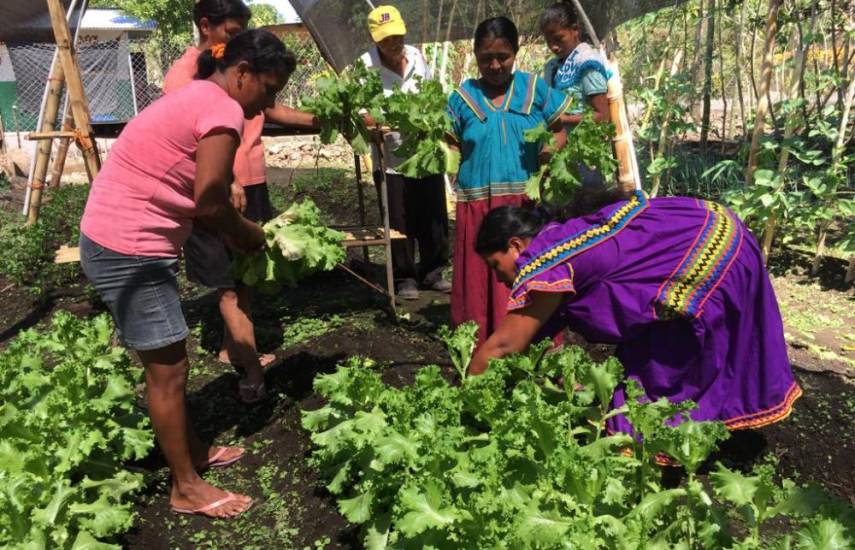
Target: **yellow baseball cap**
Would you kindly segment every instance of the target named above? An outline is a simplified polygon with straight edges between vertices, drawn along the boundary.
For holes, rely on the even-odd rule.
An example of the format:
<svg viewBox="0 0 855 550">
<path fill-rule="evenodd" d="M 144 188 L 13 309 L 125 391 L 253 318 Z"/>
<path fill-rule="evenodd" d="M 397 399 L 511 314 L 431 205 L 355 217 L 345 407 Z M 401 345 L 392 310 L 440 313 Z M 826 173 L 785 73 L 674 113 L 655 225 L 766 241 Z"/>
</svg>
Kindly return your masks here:
<svg viewBox="0 0 855 550">
<path fill-rule="evenodd" d="M 390 36 L 402 35 L 406 35 L 406 27 L 404 22 L 398 9 L 393 6 L 384 6 L 377 7 L 370 12 L 368 16 L 368 28 L 373 41 L 377 43 Z"/>
</svg>

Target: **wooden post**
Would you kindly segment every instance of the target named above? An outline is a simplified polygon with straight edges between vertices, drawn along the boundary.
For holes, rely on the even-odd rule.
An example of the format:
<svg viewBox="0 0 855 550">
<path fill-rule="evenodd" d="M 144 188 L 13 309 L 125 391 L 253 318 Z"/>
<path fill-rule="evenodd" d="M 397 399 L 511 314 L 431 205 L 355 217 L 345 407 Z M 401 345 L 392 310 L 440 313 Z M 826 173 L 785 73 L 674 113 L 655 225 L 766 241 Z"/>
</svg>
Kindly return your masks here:
<svg viewBox="0 0 855 550">
<path fill-rule="evenodd" d="M 42 196 L 42 191 L 44 187 L 53 143 L 53 139 L 45 139 L 40 141 L 37 149 L 34 166 L 29 183 L 31 190 L 27 214 L 27 225 L 35 224 L 38 220 Z M 64 84 L 64 73 L 57 47 L 52 64 L 48 82 L 47 95 L 42 113 L 41 132 L 52 132 L 59 110 Z"/>
<path fill-rule="evenodd" d="M 760 141 L 765 129 L 765 120 L 769 105 L 769 89 L 772 73 L 773 58 L 777 29 L 777 18 L 782 0 L 769 0 L 769 8 L 768 8 L 763 62 L 761 68 L 761 78 L 760 89 L 758 93 L 758 104 L 746 172 L 746 183 L 749 185 L 753 184 L 753 177 L 758 165 L 758 158 L 760 150 Z"/>
<path fill-rule="evenodd" d="M 613 55 L 611 64 L 615 74 L 608 82 L 607 96 L 609 105 L 610 118 L 615 127 L 614 149 L 618 164 L 618 185 L 624 192 L 632 192 L 640 187 L 640 175 L 638 170 L 632 133 L 624 103 L 623 91 L 618 68 L 617 60 Z"/>
<path fill-rule="evenodd" d="M 69 97 L 69 103 L 75 126 L 79 133 L 78 145 L 82 152 L 90 181 L 96 177 L 100 169 L 100 159 L 95 141 L 92 137 L 89 108 L 76 56 L 73 47 L 73 41 L 60 0 L 46 0 L 49 8 L 51 21 L 63 70 L 65 74 Z"/>
</svg>

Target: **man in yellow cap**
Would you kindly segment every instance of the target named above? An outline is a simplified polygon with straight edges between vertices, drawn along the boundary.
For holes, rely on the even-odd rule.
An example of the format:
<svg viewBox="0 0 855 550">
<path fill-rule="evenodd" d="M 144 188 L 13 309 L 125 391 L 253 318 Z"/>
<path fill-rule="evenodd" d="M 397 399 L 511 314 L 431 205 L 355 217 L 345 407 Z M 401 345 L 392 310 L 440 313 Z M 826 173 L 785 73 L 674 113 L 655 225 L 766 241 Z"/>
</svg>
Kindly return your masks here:
<svg viewBox="0 0 855 550">
<path fill-rule="evenodd" d="M 385 163 L 391 227 L 406 234 L 407 240 L 393 240 L 392 255 L 398 295 L 403 299 L 419 299 L 419 284 L 426 288 L 449 293 L 451 284 L 443 279 L 442 272 L 448 261 L 448 215 L 446 205 L 444 174 L 439 174 L 421 179 L 406 178 L 394 170 L 402 161 L 392 154 L 401 144 L 400 134 L 391 131 L 384 136 L 383 154 Z M 372 10 L 368 17 L 368 29 L 374 44 L 361 58 L 366 67 L 377 70 L 384 86 L 384 94 L 388 96 L 396 89 L 411 93 L 418 91 L 419 81 L 431 78 L 431 73 L 420 50 L 404 43 L 406 27 L 399 11 L 393 6 L 382 5 Z M 374 177 L 379 189 L 380 172 L 379 153 L 375 145 L 373 153 L 375 171 Z M 415 260 L 416 244 L 418 248 L 420 262 L 417 267 Z"/>
</svg>

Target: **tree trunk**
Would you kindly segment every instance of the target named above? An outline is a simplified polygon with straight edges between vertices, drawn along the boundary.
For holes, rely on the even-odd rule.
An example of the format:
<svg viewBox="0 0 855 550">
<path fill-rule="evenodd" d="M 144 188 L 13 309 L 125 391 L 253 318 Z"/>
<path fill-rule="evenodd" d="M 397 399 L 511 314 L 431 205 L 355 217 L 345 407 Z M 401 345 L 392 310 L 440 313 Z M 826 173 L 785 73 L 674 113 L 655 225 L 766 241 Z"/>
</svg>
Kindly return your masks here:
<svg viewBox="0 0 855 550">
<path fill-rule="evenodd" d="M 430 70 L 432 74 L 436 75 L 438 56 L 438 48 L 441 36 L 441 28 L 443 9 L 444 1 L 440 0 L 438 9 L 436 30 L 433 47 L 432 57 L 430 65 Z"/>
<path fill-rule="evenodd" d="M 744 98 L 742 84 L 742 65 L 740 57 L 742 53 L 742 47 L 744 24 L 746 7 L 748 2 L 747 0 L 742 3 L 739 21 L 737 28 L 735 40 L 735 74 L 738 100 L 740 108 L 740 115 L 743 135 L 747 135 L 747 123 Z"/>
<path fill-rule="evenodd" d="M 700 146 L 703 155 L 706 156 L 707 152 L 707 147 L 710 129 L 711 105 L 712 81 L 714 53 L 714 47 L 716 12 L 716 0 L 708 0 L 708 8 L 706 18 L 707 22 L 706 43 L 704 58 L 703 108 L 701 122 Z"/>
<path fill-rule="evenodd" d="M 832 165 L 837 164 L 844 150 L 845 138 L 849 117 L 855 97 L 855 79 L 852 79 L 845 94 L 836 143 L 832 152 Z M 825 250 L 825 244 L 830 222 L 821 223 L 817 244 L 816 254 L 813 261 L 812 266 L 811 273 L 815 275 L 818 273 L 821 260 Z"/>
<path fill-rule="evenodd" d="M 703 3 L 701 0 L 700 9 L 701 9 L 695 31 L 693 55 L 691 69 L 691 74 L 692 82 L 696 82 L 700 81 L 700 74 L 701 64 L 703 60 L 702 53 L 702 42 L 705 18 L 703 10 Z M 698 118 L 697 107 L 697 101 L 698 97 L 696 94 L 692 94 L 689 99 L 690 103 L 689 107 L 689 111 L 694 119 Z"/>
<path fill-rule="evenodd" d="M 831 32 L 832 54 L 832 60 L 836 75 L 842 75 L 839 64 L 838 57 L 837 34 L 837 29 L 835 19 L 835 15 L 837 11 L 837 4 L 836 0 L 831 0 Z M 843 108 L 845 80 L 841 79 L 839 85 L 837 86 L 838 104 L 837 110 L 841 111 Z"/>
<path fill-rule="evenodd" d="M 442 57 L 440 66 L 439 79 L 443 89 L 447 89 L 447 72 L 450 43 L 451 28 L 457 4 L 457 0 L 452 0 L 451 8 L 449 13 L 448 22 L 444 39 Z"/>
<path fill-rule="evenodd" d="M 752 30 L 750 43 L 749 60 L 749 73 L 753 96 L 754 105 L 757 105 L 759 101 L 759 94 L 756 81 L 755 68 L 755 49 L 757 29 L 756 25 L 752 25 Z"/>
<path fill-rule="evenodd" d="M 767 16 L 766 33 L 764 49 L 764 57 L 762 67 L 761 91 L 756 115 L 746 173 L 746 184 L 753 185 L 753 175 L 757 168 L 760 143 L 765 127 L 765 119 L 768 108 L 768 89 L 771 81 L 772 65 L 772 59 L 777 31 L 777 18 L 782 0 L 769 0 L 769 4 Z"/>
<path fill-rule="evenodd" d="M 668 133 L 670 121 L 670 117 L 667 112 L 661 126 L 657 149 L 656 153 L 658 157 L 663 157 L 668 145 Z M 652 183 L 650 196 L 653 197 L 657 196 L 661 184 L 662 174 L 659 173 L 652 177 Z M 670 74 L 670 79 L 676 75 L 683 57 L 683 51 L 679 50 L 672 63 Z M 651 159 L 654 157 L 651 153 Z"/>
<path fill-rule="evenodd" d="M 803 77 L 807 47 L 803 38 L 801 22 L 798 22 L 798 36 L 794 38 L 794 66 L 787 92 L 787 99 L 794 99 L 799 93 Z M 783 144 L 777 170 L 782 182 L 785 180 L 790 150 L 786 143 L 792 138 L 798 125 L 794 117 L 788 117 L 785 126 Z M 778 222 L 776 212 L 772 212 L 767 222 L 763 235 L 762 253 L 765 260 L 770 254 Z M 815 11 L 811 17 L 808 29 L 808 36 L 813 33 L 816 20 Z"/>
<path fill-rule="evenodd" d="M 726 88 L 726 81 L 724 71 L 725 57 L 724 53 L 723 40 L 724 28 L 722 20 L 722 10 L 719 10 L 717 15 L 718 17 L 718 40 L 719 62 L 719 72 L 721 88 L 721 99 L 723 107 L 722 118 L 722 130 L 720 138 L 721 152 L 724 153 L 724 147 L 727 136 L 728 106 Z"/>
</svg>

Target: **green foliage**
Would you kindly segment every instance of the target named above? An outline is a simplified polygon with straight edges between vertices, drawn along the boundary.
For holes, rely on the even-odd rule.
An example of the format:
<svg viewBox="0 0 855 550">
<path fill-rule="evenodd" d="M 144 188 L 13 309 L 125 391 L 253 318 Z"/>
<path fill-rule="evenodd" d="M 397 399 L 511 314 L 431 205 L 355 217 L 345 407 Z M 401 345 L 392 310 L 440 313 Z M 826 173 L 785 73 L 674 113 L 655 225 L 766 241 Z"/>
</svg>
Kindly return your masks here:
<svg viewBox="0 0 855 550">
<path fill-rule="evenodd" d="M 446 137 L 451 127 L 445 111 L 447 97 L 440 83 L 435 81 L 421 81 L 418 93 L 407 93 L 397 90 L 387 98 L 383 95 L 383 86 L 377 71 L 367 69 L 359 60 L 350 70 L 337 77 L 321 77 L 316 81 L 317 96 L 302 98 L 303 108 L 317 116 L 321 126 L 321 141 L 326 144 L 332 143 L 341 133 L 359 155 L 368 153 L 373 131 L 367 127 L 361 113 L 368 113 L 377 124 L 386 124 L 401 134 L 402 144 L 393 152 L 404 160 L 397 170 L 407 177 L 420 178 L 443 173 L 456 173 L 459 165 L 459 153 L 447 146 Z"/>
<path fill-rule="evenodd" d="M 142 486 L 142 476 L 124 470 L 121 462 L 145 457 L 154 444 L 147 418 L 134 405 L 134 384 L 140 377 L 139 369 L 134 368 L 125 350 L 111 345 L 113 329 L 108 315 L 84 322 L 67 313 L 57 313 L 48 332 L 31 330 L 20 334 L 0 355 L 0 546 L 19 548 L 120 548 L 100 542 L 130 529 L 133 519 L 129 497 Z"/>
<path fill-rule="evenodd" d="M 371 140 L 371 133 L 360 113 L 364 110 L 379 123 L 383 121 L 382 103 L 384 99 L 382 82 L 377 72 L 366 68 L 359 60 L 352 68 L 338 76 L 324 76 L 317 79 L 315 85 L 317 93 L 316 97 L 304 96 L 301 101 L 303 109 L 314 114 L 319 119 L 321 141 L 325 144 L 333 143 L 340 133 L 350 143 L 356 153 L 365 154 L 369 152 L 369 144 Z"/>
<path fill-rule="evenodd" d="M 580 166 L 586 166 L 601 173 L 608 182 L 618 166 L 611 147 L 611 140 L 615 132 L 613 123 L 598 123 L 594 121 L 593 115 L 589 110 L 582 120 L 569 134 L 567 144 L 556 152 L 554 134 L 542 124 L 525 132 L 525 141 L 531 143 L 540 143 L 554 151 L 548 162 L 542 165 L 537 173 L 532 175 L 526 185 L 526 193 L 530 198 L 555 205 L 565 205 L 571 202 L 576 192 L 582 185 Z"/>
<path fill-rule="evenodd" d="M 192 40 L 193 10 L 194 0 L 90 0 L 90 6 L 97 7 L 117 8 L 142 21 L 154 20 L 157 24 L 157 31 L 159 35 L 178 45 L 186 45 Z"/>
<path fill-rule="evenodd" d="M 257 28 L 276 24 L 282 21 L 282 18 L 275 6 L 264 3 L 254 3 L 249 5 L 252 15 L 250 21 L 250 28 Z"/>
<path fill-rule="evenodd" d="M 451 124 L 446 113 L 447 97 L 438 81 L 420 81 L 418 93 L 407 93 L 397 90 L 384 101 L 384 114 L 387 125 L 401 134 L 402 145 L 394 151 L 395 155 L 405 160 L 397 167 L 397 171 L 409 178 L 422 178 L 433 175 L 447 173 L 452 174 L 457 173 L 460 160 L 459 152 L 450 148 L 446 141 L 446 136 L 451 130 Z"/>
<path fill-rule="evenodd" d="M 80 279 L 81 273 L 78 264 L 54 264 L 54 254 L 60 245 L 76 245 L 79 239 L 79 225 L 88 195 L 89 186 L 63 186 L 50 191 L 40 211 L 39 222 L 31 226 L 26 226 L 23 219 L 3 224 L 0 228 L 0 242 L 4 242 L 0 254 L 0 273 L 19 286 L 27 286 L 34 294 L 42 294 L 52 289 L 74 284 Z"/>
<path fill-rule="evenodd" d="M 418 371 L 414 384 L 400 389 L 385 385 L 371 361 L 352 357 L 334 373 L 316 377 L 315 388 L 328 403 L 318 410 L 303 412 L 303 423 L 316 447 L 311 459 L 328 482 L 326 488 L 338 497 L 340 512 L 351 522 L 362 525 L 365 548 L 609 548 L 755 548 L 753 526 L 780 515 L 806 527 L 798 533 L 799 541 L 821 540 L 852 544 L 852 523 L 839 511 L 846 509 L 815 489 L 797 487 L 789 481 L 778 487 L 765 469 L 750 477 L 719 468 L 712 493 L 693 474 L 727 432 L 721 424 L 693 422 L 687 415 L 692 403 L 644 402 L 640 387 L 629 382 L 627 406 L 610 412 L 611 396 L 623 377 L 618 361 L 595 362 L 579 347 L 548 353 L 549 343 L 534 346 L 525 354 L 493 361 L 485 374 L 463 378 L 459 387 L 449 384 L 434 365 Z M 666 489 L 660 483 L 655 456 L 664 451 L 683 461 L 690 476 L 684 487 Z M 456 333 L 443 332 L 457 370 L 465 371 L 464 353 L 474 345 L 474 334 L 468 326 Z M 726 509 L 741 510 L 748 506 L 754 519 L 749 536 L 737 541 L 729 530 Z M 640 437 L 604 434 L 604 421 L 617 412 L 628 414 Z M 563 388 L 552 381 L 563 376 Z M 684 420 L 673 426 L 675 416 Z"/>
<path fill-rule="evenodd" d="M 479 328 L 476 322 L 471 321 L 462 324 L 452 331 L 445 325 L 439 328 L 439 335 L 445 344 L 451 358 L 452 362 L 460 377 L 461 381 L 467 380 L 468 369 L 477 340 L 477 335 Z"/>
<path fill-rule="evenodd" d="M 340 316 L 335 315 L 327 319 L 311 317 L 301 317 L 291 322 L 284 328 L 283 335 L 283 347 L 288 348 L 320 336 L 342 325 L 343 321 Z"/>
<path fill-rule="evenodd" d="M 345 234 L 328 228 L 322 223 L 320 211 L 311 200 L 307 199 L 300 203 L 294 204 L 286 211 L 263 226 L 266 238 L 266 245 L 263 251 L 255 254 L 237 254 L 232 266 L 232 274 L 244 284 L 258 288 L 261 292 L 271 294 L 277 291 L 284 285 L 295 286 L 298 281 L 311 273 L 321 270 L 327 271 L 332 269 L 346 257 L 342 243 Z"/>
</svg>

